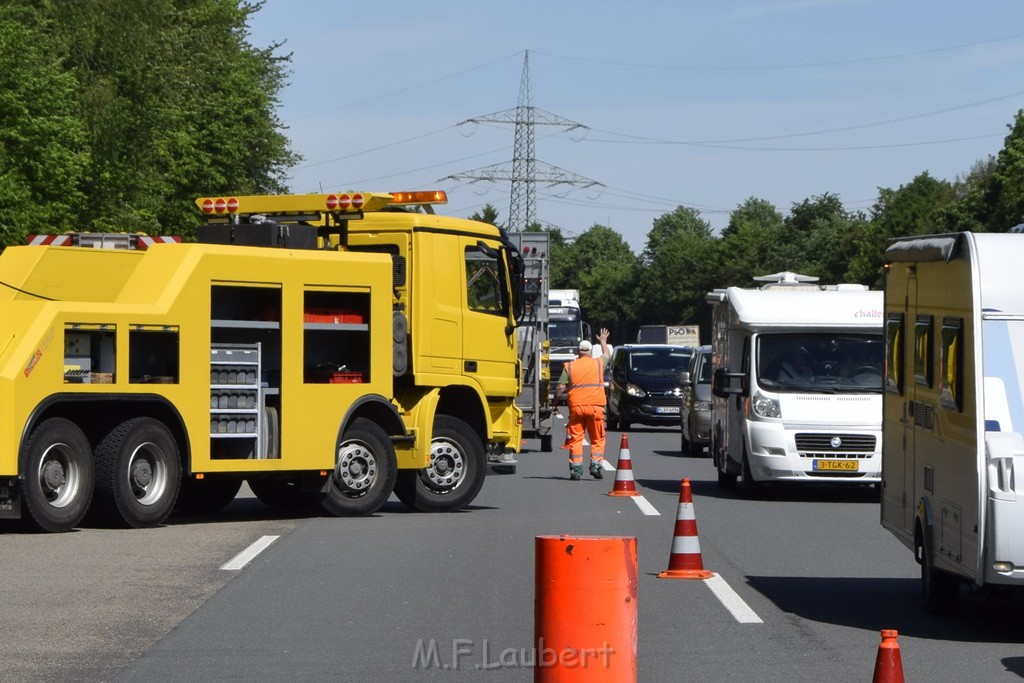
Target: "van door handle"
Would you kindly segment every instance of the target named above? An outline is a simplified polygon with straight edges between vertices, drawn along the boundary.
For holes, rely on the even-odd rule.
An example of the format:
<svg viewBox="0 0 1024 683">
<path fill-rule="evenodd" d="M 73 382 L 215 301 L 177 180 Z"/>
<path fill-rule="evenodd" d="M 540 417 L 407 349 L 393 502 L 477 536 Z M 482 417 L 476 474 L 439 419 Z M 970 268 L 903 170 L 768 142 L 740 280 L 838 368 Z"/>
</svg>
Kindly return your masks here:
<svg viewBox="0 0 1024 683">
<path fill-rule="evenodd" d="M 464 371 L 468 373 L 475 373 L 477 370 L 477 361 L 464 361 Z"/>
</svg>

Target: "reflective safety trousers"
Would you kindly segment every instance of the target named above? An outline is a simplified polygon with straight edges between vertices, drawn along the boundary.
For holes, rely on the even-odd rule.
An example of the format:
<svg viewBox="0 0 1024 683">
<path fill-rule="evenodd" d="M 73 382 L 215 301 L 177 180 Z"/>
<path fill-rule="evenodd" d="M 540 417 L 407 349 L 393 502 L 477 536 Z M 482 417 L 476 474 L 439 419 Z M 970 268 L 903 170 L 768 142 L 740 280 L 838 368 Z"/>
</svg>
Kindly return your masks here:
<svg viewBox="0 0 1024 683">
<path fill-rule="evenodd" d="M 569 465 L 575 465 L 582 464 L 584 434 L 589 435 L 591 448 L 591 464 L 600 465 L 604 455 L 606 438 L 605 425 L 605 411 L 604 406 L 596 405 L 584 405 L 582 406 L 570 406 L 568 423 L 566 431 L 567 437 L 564 448 L 569 450 Z"/>
</svg>

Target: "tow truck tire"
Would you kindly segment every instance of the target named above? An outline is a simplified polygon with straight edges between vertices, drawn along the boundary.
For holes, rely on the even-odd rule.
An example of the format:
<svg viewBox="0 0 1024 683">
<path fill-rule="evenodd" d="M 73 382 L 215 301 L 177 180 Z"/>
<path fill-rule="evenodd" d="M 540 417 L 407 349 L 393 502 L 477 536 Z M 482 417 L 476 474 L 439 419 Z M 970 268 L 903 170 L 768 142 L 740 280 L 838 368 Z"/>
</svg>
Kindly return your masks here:
<svg viewBox="0 0 1024 683">
<path fill-rule="evenodd" d="M 106 435 L 96 449 L 96 498 L 94 502 L 98 513 L 111 521 L 122 521 L 128 526 L 138 528 L 160 525 L 172 511 L 179 492 L 181 473 L 180 455 L 177 443 L 168 428 L 158 420 L 140 416 L 123 422 Z"/>
<path fill-rule="evenodd" d="M 408 507 L 425 512 L 446 512 L 459 510 L 470 504 L 481 490 L 486 473 L 487 464 L 485 448 L 479 436 L 462 420 L 449 416 L 438 416 L 434 423 L 430 466 L 422 470 L 407 470 L 400 472 L 395 487 L 396 496 Z"/>
<path fill-rule="evenodd" d="M 336 516 L 348 516 L 369 515 L 379 510 L 388 499 L 394 487 L 397 473 L 397 460 L 394 448 L 386 432 L 377 424 L 364 418 L 357 418 L 345 432 L 338 448 L 335 468 L 328 480 L 322 503 L 325 510 Z"/>
<path fill-rule="evenodd" d="M 90 444 L 78 426 L 63 418 L 49 418 L 36 427 L 26 443 L 26 473 L 23 494 L 28 520 L 41 529 L 50 532 L 65 532 L 77 526 L 87 513 L 93 494 L 94 468 Z"/>
<path fill-rule="evenodd" d="M 174 507 L 175 512 L 186 514 L 209 514 L 219 511 L 233 501 L 241 487 L 242 481 L 240 477 L 209 477 L 202 479 L 196 479 L 192 477 L 182 477 L 178 497 Z"/>
</svg>

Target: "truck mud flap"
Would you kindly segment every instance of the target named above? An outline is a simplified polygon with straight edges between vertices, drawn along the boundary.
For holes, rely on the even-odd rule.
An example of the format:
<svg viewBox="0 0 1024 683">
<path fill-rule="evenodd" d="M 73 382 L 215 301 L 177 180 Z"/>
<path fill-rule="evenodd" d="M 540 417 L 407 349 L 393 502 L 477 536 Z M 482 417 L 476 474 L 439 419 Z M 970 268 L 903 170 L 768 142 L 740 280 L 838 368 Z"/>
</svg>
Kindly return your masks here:
<svg viewBox="0 0 1024 683">
<path fill-rule="evenodd" d="M 492 453 L 488 455 L 488 474 L 515 474 L 517 470 L 517 462 L 515 455 L 512 451 L 497 454 Z"/>
<path fill-rule="evenodd" d="M 0 483 L 0 519 L 21 519 L 21 495 L 14 479 L 4 483 Z"/>
</svg>

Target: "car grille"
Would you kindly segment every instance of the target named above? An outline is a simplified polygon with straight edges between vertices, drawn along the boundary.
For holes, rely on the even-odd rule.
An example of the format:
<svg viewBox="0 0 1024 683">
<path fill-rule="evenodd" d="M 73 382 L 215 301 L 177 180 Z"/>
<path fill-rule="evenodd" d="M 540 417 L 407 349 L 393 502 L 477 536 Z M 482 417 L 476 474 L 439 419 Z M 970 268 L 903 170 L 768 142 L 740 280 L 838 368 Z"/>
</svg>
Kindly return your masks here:
<svg viewBox="0 0 1024 683">
<path fill-rule="evenodd" d="M 644 402 L 649 405 L 657 407 L 679 407 L 681 404 L 681 399 L 679 395 L 672 393 L 665 394 L 648 394 Z"/>
<path fill-rule="evenodd" d="M 797 433 L 795 436 L 796 446 L 800 456 L 807 458 L 851 458 L 860 459 L 873 457 L 876 445 L 876 435 L 866 434 L 805 433 Z M 841 441 L 838 447 L 832 445 L 833 438 L 837 438 Z"/>
</svg>

